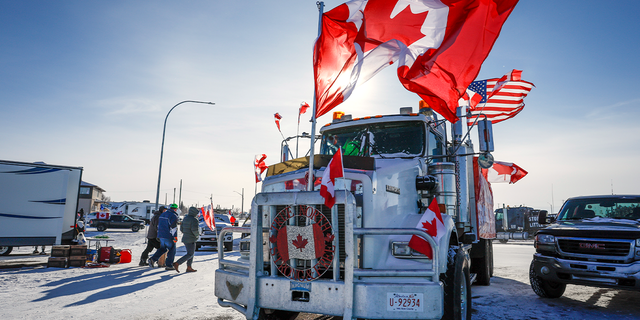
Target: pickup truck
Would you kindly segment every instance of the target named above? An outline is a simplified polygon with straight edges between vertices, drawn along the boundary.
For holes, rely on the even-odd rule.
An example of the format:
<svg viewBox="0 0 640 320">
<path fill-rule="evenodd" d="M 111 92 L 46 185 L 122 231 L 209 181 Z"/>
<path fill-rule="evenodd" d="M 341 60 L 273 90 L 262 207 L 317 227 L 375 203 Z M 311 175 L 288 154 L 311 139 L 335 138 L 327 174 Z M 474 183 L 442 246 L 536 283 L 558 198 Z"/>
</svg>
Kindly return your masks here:
<svg viewBox="0 0 640 320">
<path fill-rule="evenodd" d="M 529 277 L 533 291 L 542 298 L 560 298 L 564 292 L 567 284 L 640 291 L 640 195 L 605 195 L 603 196 L 586 196 L 569 198 L 563 205 L 556 219 L 547 222 L 546 211 L 541 211 L 538 221 L 542 224 L 551 224 L 537 232 L 535 238 L 535 253 L 530 268 Z"/>
<path fill-rule="evenodd" d="M 128 229 L 130 228 L 133 232 L 137 232 L 145 227 L 144 221 L 135 219 L 127 215 L 112 215 L 107 219 L 92 219 L 88 222 L 90 227 L 95 227 L 99 231 L 104 231 L 109 228 L 120 229 Z"/>
<path fill-rule="evenodd" d="M 218 236 L 221 232 L 223 228 L 232 226 L 232 225 L 228 216 L 220 214 L 215 214 L 214 218 L 216 231 L 210 229 L 202 219 L 199 223 L 200 229 L 200 236 L 196 243 L 196 251 L 205 246 L 211 246 L 217 249 L 218 247 Z M 228 251 L 232 250 L 233 244 L 233 237 L 232 233 L 228 233 L 223 241 L 224 245 L 224 250 Z"/>
</svg>

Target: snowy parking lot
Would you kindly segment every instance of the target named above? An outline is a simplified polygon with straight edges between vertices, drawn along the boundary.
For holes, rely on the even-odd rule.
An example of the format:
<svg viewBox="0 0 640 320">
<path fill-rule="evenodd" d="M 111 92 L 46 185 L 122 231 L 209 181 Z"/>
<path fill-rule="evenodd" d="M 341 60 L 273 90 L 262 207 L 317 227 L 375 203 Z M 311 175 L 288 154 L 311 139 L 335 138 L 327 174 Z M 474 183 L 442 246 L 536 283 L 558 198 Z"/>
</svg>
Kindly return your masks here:
<svg viewBox="0 0 640 320">
<path fill-rule="evenodd" d="M 65 269 L 41 267 L 0 269 L 0 298 L 3 303 L 0 314 L 3 319 L 170 319 L 244 319 L 241 315 L 232 309 L 219 307 L 213 292 L 214 271 L 217 266 L 217 251 L 197 251 L 193 267 L 199 271 L 192 274 L 138 266 L 139 257 L 145 245 L 145 231 L 135 233 L 128 230 L 109 230 L 99 233 L 92 228 L 88 230 L 88 236 L 104 234 L 113 239 L 112 246 L 122 249 L 131 249 L 133 253 L 133 263 L 112 265 L 106 268 L 75 268 Z M 511 242 L 506 244 L 494 243 L 495 269 L 491 287 L 472 286 L 473 319 L 635 319 L 640 319 L 640 293 L 569 285 L 564 296 L 558 299 L 541 299 L 530 289 L 527 271 L 534 249 L 531 241 Z M 3 261 L 31 256 L 32 248 L 18 248 L 8 257 L 2 257 Z M 179 241 L 177 258 L 185 253 L 185 249 Z M 306 314 L 299 319 L 313 319 L 319 316 Z"/>
</svg>

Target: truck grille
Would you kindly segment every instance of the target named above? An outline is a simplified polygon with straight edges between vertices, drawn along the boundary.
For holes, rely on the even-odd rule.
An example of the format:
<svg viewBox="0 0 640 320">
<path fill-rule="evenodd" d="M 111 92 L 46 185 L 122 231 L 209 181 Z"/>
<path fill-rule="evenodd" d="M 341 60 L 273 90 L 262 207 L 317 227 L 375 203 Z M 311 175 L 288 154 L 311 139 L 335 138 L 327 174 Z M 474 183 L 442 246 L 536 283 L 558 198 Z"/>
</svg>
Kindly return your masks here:
<svg viewBox="0 0 640 320">
<path fill-rule="evenodd" d="M 561 251 L 565 253 L 585 254 L 590 255 L 626 257 L 629 253 L 631 248 L 631 242 L 613 241 L 605 241 L 598 239 L 558 239 L 558 244 Z"/>
</svg>

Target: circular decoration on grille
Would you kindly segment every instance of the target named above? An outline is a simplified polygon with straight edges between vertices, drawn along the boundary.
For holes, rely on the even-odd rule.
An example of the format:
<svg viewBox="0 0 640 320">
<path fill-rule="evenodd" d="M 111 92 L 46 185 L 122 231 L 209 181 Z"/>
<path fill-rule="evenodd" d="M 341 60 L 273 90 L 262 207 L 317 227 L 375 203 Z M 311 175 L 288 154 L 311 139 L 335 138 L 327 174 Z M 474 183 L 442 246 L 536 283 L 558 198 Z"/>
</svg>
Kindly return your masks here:
<svg viewBox="0 0 640 320">
<path fill-rule="evenodd" d="M 287 206 L 278 213 L 273 220 L 270 229 L 270 254 L 278 270 L 286 277 L 295 281 L 306 282 L 315 280 L 322 276 L 330 267 L 334 258 L 335 250 L 333 243 L 334 235 L 331 223 L 319 210 L 311 206 L 303 205 Z"/>
</svg>

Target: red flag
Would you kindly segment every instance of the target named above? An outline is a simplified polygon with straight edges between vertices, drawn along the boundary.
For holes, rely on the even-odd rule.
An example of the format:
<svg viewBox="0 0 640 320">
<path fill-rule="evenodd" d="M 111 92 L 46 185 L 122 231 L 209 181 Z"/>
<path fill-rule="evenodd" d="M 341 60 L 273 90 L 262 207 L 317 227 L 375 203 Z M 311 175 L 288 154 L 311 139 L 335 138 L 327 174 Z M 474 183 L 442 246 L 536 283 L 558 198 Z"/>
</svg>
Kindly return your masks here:
<svg viewBox="0 0 640 320">
<path fill-rule="evenodd" d="M 204 210 L 204 207 L 203 210 L 203 217 L 206 224 L 210 229 L 211 230 L 215 230 L 215 224 L 214 213 L 208 210 Z"/>
<path fill-rule="evenodd" d="M 507 182 L 511 184 L 516 182 L 521 179 L 529 173 L 520 167 L 513 163 L 495 161 L 492 167 L 488 169 L 482 169 L 482 173 L 489 183 L 496 183 Z"/>
<path fill-rule="evenodd" d="M 278 114 L 280 113 L 275 113 L 274 116 L 275 122 L 279 131 L 281 131 L 280 126 L 281 115 Z"/>
<path fill-rule="evenodd" d="M 340 147 L 337 153 L 336 152 L 325 169 L 321 182 L 320 194 L 325 200 L 325 206 L 331 208 L 335 203 L 335 179 L 344 177 L 344 170 L 342 162 L 342 152 Z"/>
<path fill-rule="evenodd" d="M 261 154 L 263 155 L 256 155 L 255 157 L 254 164 L 254 168 L 256 180 L 256 184 L 257 183 L 262 181 L 262 178 L 261 174 L 269 167 L 265 164 L 264 160 L 267 158 L 266 154 Z"/>
<path fill-rule="evenodd" d="M 426 231 L 431 236 L 432 236 L 437 244 L 440 240 L 444 235 L 446 231 L 441 213 L 440 213 L 436 198 L 434 198 L 429 206 L 423 214 L 416 228 Z M 433 258 L 433 252 L 431 247 L 428 242 L 424 238 L 414 235 L 409 242 L 409 247 L 425 255 L 429 258 Z"/>
<path fill-rule="evenodd" d="M 459 99 L 477 75 L 499 34 L 503 24 L 519 0 L 444 0 L 438 2 L 426 0 L 406 1 L 366 0 L 352 0 L 323 14 L 321 34 L 314 46 L 314 67 L 316 98 L 316 117 L 323 115 L 347 99 L 355 88 L 368 80 L 384 68 L 397 62 L 398 66 L 397 73 L 400 81 L 407 90 L 417 93 L 431 108 L 453 123 L 456 119 L 455 111 Z"/>
<path fill-rule="evenodd" d="M 483 114 L 493 123 L 498 123 L 513 117 L 523 110 L 524 106 L 524 99 L 534 86 L 532 83 L 520 80 L 521 71 L 514 69 L 510 74 L 506 75 L 499 79 L 495 78 L 486 80 L 474 81 L 467 90 L 476 93 L 481 99 L 477 105 L 470 104 L 471 110 L 471 115 L 467 120 L 470 126 L 475 120 L 478 116 L 481 121 L 485 117 L 479 115 Z"/>
<path fill-rule="evenodd" d="M 300 121 L 300 116 L 305 113 L 310 107 L 307 103 L 303 101 L 300 106 L 299 110 L 298 121 L 298 125 Z"/>
</svg>

